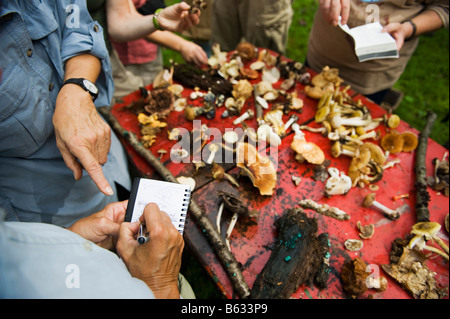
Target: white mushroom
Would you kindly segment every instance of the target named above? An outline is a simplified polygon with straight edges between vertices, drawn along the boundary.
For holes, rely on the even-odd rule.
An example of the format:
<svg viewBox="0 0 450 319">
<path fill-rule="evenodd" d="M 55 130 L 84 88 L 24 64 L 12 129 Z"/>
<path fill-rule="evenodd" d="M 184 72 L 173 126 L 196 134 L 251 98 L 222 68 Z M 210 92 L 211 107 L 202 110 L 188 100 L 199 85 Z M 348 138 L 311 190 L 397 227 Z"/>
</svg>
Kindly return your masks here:
<svg viewBox="0 0 450 319">
<path fill-rule="evenodd" d="M 269 142 L 270 145 L 278 147 L 281 143 L 281 139 L 279 135 L 275 133 L 273 129 L 270 125 L 266 123 L 262 123 L 259 127 L 257 131 L 257 134 L 258 138 L 264 141 Z"/>
<path fill-rule="evenodd" d="M 352 182 L 351 178 L 347 176 L 344 172 L 339 172 L 338 168 L 330 167 L 328 171 L 331 177 L 327 181 L 325 187 L 325 192 L 327 196 L 347 194 L 350 190 L 352 186 Z"/>
<path fill-rule="evenodd" d="M 368 207 L 373 206 L 384 212 L 390 219 L 395 220 L 399 218 L 400 214 L 397 210 L 393 210 L 376 201 L 375 200 L 375 194 L 370 194 L 365 197 L 365 198 L 363 202 L 363 207 Z"/>
<path fill-rule="evenodd" d="M 247 119 L 252 118 L 254 115 L 254 111 L 250 109 L 251 110 L 248 110 L 243 114 L 239 117 L 234 120 L 233 123 L 235 125 L 237 125 L 241 123 Z"/>
</svg>

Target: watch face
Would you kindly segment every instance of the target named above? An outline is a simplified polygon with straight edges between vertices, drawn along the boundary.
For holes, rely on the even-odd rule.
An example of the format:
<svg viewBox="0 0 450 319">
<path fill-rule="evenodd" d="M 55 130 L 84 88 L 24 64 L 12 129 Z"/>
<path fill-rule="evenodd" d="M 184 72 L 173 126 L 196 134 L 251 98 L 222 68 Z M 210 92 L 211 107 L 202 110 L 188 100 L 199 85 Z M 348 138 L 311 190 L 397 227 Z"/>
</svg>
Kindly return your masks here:
<svg viewBox="0 0 450 319">
<path fill-rule="evenodd" d="M 87 80 L 83 80 L 83 83 L 88 90 L 94 94 L 98 94 L 98 89 L 91 81 Z"/>
</svg>

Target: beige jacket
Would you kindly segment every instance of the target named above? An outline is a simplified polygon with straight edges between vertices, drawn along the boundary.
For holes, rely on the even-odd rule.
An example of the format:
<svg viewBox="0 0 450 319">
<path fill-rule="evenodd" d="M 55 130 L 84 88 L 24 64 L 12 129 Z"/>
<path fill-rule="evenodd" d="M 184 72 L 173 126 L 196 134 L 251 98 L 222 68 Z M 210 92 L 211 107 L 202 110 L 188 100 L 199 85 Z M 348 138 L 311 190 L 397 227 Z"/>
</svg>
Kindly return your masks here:
<svg viewBox="0 0 450 319">
<path fill-rule="evenodd" d="M 400 52 L 400 59 L 383 59 L 368 61 L 360 63 L 357 59 L 352 45 L 344 32 L 338 27 L 332 27 L 324 19 L 322 13 L 317 11 L 309 39 L 307 60 L 311 68 L 318 72 L 326 65 L 339 68 L 341 77 L 356 91 L 365 94 L 372 94 L 391 87 L 399 79 L 418 44 L 418 38 L 406 42 Z M 445 27 L 448 28 L 449 22 L 449 0 L 385 0 L 375 4 L 379 7 L 381 25 L 385 25 L 391 22 L 400 22 L 411 19 L 424 10 L 433 10 L 440 16 Z M 371 4 L 358 0 L 351 0 L 350 18 L 348 24 L 350 28 L 365 24 L 372 11 L 367 6 Z"/>
</svg>

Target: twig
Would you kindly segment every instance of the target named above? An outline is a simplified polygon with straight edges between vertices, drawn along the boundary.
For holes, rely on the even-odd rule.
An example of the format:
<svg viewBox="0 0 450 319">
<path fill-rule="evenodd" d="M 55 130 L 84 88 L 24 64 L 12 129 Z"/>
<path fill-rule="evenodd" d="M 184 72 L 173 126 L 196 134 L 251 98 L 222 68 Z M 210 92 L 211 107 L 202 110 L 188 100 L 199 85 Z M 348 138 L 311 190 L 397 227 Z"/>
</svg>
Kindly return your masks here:
<svg viewBox="0 0 450 319">
<path fill-rule="evenodd" d="M 428 144 L 428 140 L 437 117 L 435 113 L 429 110 L 427 114 L 427 120 L 426 124 L 419 137 L 419 142 L 416 154 L 416 162 L 415 167 L 416 181 L 415 185 L 416 191 L 416 216 L 417 222 L 430 222 L 430 214 L 428 208 L 428 203 L 430 199 L 430 196 L 427 189 L 427 182 L 426 159 Z"/>
<path fill-rule="evenodd" d="M 250 291 L 248 286 L 245 281 L 239 266 L 235 258 L 227 248 L 221 237 L 209 219 L 203 211 L 193 199 L 190 200 L 189 212 L 212 245 L 219 259 L 227 272 L 235 290 L 241 298 L 248 298 Z M 171 182 L 178 183 L 178 182 L 171 172 L 146 148 L 140 143 L 135 134 L 124 129 L 117 120 L 111 113 L 109 107 L 103 107 L 98 110 L 115 131 L 128 141 L 133 148 L 162 176 L 164 180 Z"/>
</svg>

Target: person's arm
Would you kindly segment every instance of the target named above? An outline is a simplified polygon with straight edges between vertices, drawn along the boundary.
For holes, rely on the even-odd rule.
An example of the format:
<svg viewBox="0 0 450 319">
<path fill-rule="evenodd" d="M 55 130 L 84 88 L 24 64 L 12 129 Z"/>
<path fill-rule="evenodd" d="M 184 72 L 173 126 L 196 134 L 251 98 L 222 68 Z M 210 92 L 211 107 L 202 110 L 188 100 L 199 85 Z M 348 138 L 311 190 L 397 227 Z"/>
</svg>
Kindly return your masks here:
<svg viewBox="0 0 450 319">
<path fill-rule="evenodd" d="M 138 13 L 131 0 L 107 0 L 108 33 L 115 42 L 126 42 L 142 38 L 156 30 L 153 21 L 154 15 L 142 15 Z M 168 7 L 162 10 L 159 14 L 157 19 L 159 24 L 162 29 L 175 32 L 181 32 L 199 23 L 199 18 L 200 12 L 193 14 L 188 13 L 190 7 L 186 2 L 181 2 Z"/>
<path fill-rule="evenodd" d="M 112 195 L 113 191 L 103 174 L 101 165 L 106 163 L 111 143 L 111 129 L 100 116 L 97 111 L 91 95 L 76 84 L 66 84 L 61 89 L 56 100 L 55 111 L 53 117 L 53 121 L 57 145 L 63 157 L 65 163 L 73 173 L 76 180 L 79 180 L 82 176 L 83 167 L 91 177 L 100 190 L 107 195 Z M 101 68 L 101 63 L 99 59 L 94 56 L 88 54 L 84 54 L 73 57 L 66 61 L 65 68 L 65 80 L 72 78 L 85 78 L 95 83 Z"/>
<path fill-rule="evenodd" d="M 194 63 L 198 66 L 207 65 L 208 63 L 208 58 L 206 52 L 198 45 L 193 42 L 189 41 L 178 35 L 172 32 L 168 31 L 155 31 L 147 36 L 146 40 L 173 50 L 180 53 L 187 62 Z"/>
<path fill-rule="evenodd" d="M 383 32 L 388 32 L 396 40 L 398 51 L 403 47 L 405 41 L 413 36 L 417 36 L 438 30 L 444 26 L 443 22 L 439 15 L 434 11 L 426 10 L 410 20 L 412 23 L 408 22 L 398 23 L 390 23 L 383 28 Z M 416 29 L 414 30 L 413 24 L 415 25 Z"/>
<path fill-rule="evenodd" d="M 132 223 L 123 223 L 120 228 L 119 237 L 116 248 L 119 255 L 123 260 L 132 276 L 144 281 L 158 299 L 180 299 L 180 294 L 178 288 L 178 276 L 181 266 L 181 258 L 184 245 L 184 241 L 181 235 L 172 224 L 169 216 L 165 213 L 160 211 L 156 204 L 148 204 L 144 210 L 141 221 L 145 223 L 150 238 L 148 242 L 142 245 L 138 244 L 136 238 L 140 225 L 140 222 Z"/>
</svg>

